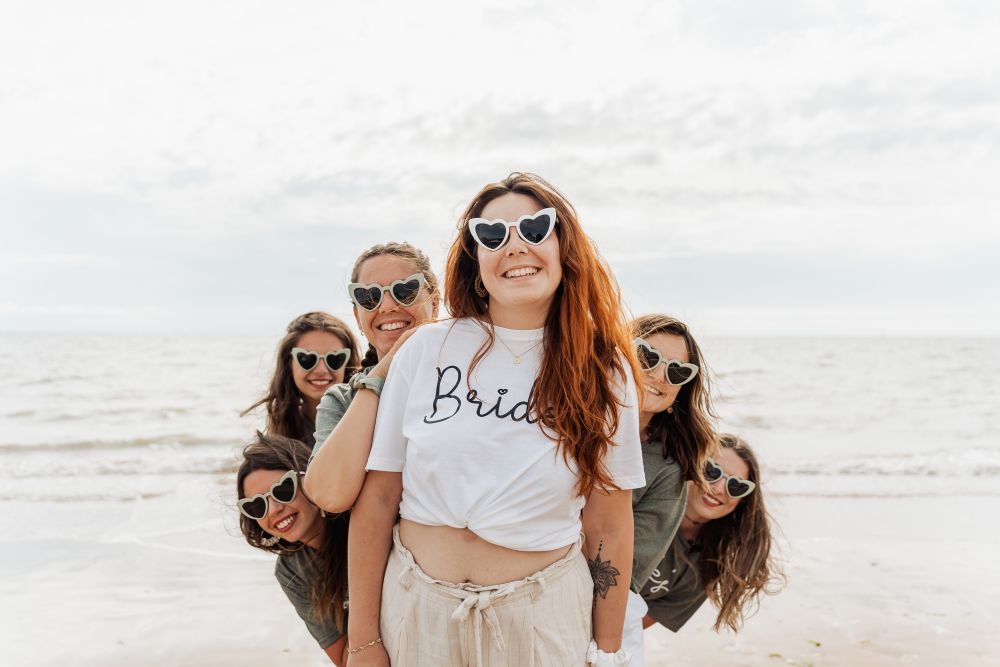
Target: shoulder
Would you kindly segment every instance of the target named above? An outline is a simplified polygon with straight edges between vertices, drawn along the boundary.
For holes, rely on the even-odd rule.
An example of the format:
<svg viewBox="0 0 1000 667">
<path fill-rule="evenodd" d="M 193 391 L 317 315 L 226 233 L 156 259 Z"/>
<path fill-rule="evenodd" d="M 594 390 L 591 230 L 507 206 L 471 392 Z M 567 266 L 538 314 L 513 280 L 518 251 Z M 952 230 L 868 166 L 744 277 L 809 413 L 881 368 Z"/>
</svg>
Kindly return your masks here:
<svg viewBox="0 0 1000 667">
<path fill-rule="evenodd" d="M 276 559 L 274 571 L 276 577 L 283 587 L 301 587 L 304 583 L 312 566 L 305 549 L 289 554 L 280 554 Z"/>
<path fill-rule="evenodd" d="M 326 390 L 320 402 L 320 407 L 331 407 L 334 405 L 340 405 L 345 406 L 349 405 L 353 397 L 353 391 L 347 383 L 342 383 L 333 386 Z M 364 375 L 362 371 L 355 375 Z"/>
<path fill-rule="evenodd" d="M 642 495 L 649 493 L 659 496 L 682 496 L 685 490 L 685 481 L 679 464 L 670 457 L 664 457 L 662 444 L 657 442 L 643 442 L 642 447 L 643 466 L 647 482 L 646 486 L 642 491 Z"/>
<path fill-rule="evenodd" d="M 467 344 L 484 340 L 486 336 L 485 330 L 478 324 L 468 318 L 448 319 L 421 325 L 401 347 L 395 358 L 403 357 L 422 356 L 428 353 L 436 353 L 440 351 L 443 345 L 447 344 L 451 347 L 462 343 Z"/>
</svg>

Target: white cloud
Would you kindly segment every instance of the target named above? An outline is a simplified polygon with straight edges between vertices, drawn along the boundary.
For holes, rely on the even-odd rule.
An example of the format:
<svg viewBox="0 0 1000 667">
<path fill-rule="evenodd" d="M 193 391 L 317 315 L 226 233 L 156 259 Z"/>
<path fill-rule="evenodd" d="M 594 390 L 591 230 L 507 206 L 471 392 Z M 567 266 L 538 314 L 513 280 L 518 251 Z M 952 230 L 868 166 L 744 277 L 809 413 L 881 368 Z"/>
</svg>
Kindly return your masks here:
<svg viewBox="0 0 1000 667">
<path fill-rule="evenodd" d="M 360 248 L 389 237 L 420 243 L 439 263 L 465 200 L 484 182 L 514 169 L 535 170 L 562 187 L 581 210 L 588 231 L 623 271 L 661 257 L 811 255 L 819 251 L 864 262 L 935 262 L 1000 245 L 1000 198 L 991 176 L 1000 171 L 1000 46 L 991 29 L 1000 13 L 991 2 L 428 2 L 403 9 L 396 3 L 335 4 L 317 1 L 279 7 L 269 2 L 18 3 L 9 21 L 0 22 L 0 221 L 8 266 L 38 277 L 22 298 L 56 303 L 63 283 L 45 289 L 45 263 L 74 289 L 134 301 L 139 293 L 112 282 L 115 266 L 166 308 L 182 308 L 188 293 L 172 287 L 168 267 L 201 266 L 195 273 L 221 304 L 240 299 L 232 290 L 263 277 L 278 279 L 296 267 L 326 261 L 339 276 Z M 103 271 L 78 271 L 81 257 L 101 258 Z M 979 293 L 978 286 L 953 275 L 956 288 Z M 260 270 L 262 263 L 284 266 L 285 274 Z M 65 262 L 34 262 L 33 257 L 67 257 Z M 205 256 L 218 256 L 213 277 Z"/>
</svg>

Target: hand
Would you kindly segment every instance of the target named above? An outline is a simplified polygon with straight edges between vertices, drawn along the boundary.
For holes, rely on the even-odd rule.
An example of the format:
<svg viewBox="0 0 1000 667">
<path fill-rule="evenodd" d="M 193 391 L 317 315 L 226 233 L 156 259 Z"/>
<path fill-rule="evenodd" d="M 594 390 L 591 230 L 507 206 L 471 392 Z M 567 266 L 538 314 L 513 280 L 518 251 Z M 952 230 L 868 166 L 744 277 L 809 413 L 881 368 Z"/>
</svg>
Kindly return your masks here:
<svg viewBox="0 0 1000 667">
<path fill-rule="evenodd" d="M 418 324 L 412 328 L 406 331 L 400 336 L 385 355 L 380 358 L 378 362 L 369 374 L 369 377 L 379 377 L 383 379 L 387 377 L 391 362 L 396 352 L 407 339 L 419 328 L 420 324 Z"/>
<path fill-rule="evenodd" d="M 390 662 L 387 653 L 381 644 L 377 644 L 348 656 L 347 667 L 390 667 Z"/>
</svg>

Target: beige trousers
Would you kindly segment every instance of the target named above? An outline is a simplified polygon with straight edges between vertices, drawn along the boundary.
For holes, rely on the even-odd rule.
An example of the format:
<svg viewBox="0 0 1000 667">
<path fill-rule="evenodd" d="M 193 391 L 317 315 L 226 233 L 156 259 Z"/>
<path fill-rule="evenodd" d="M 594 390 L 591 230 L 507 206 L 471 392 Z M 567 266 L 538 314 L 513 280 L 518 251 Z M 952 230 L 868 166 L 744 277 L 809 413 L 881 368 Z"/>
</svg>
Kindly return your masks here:
<svg viewBox="0 0 1000 667">
<path fill-rule="evenodd" d="M 390 555 L 383 584 L 380 625 L 381 634 L 392 667 L 584 667 L 586 651 L 591 638 L 591 617 L 593 598 L 593 582 L 585 559 L 581 552 L 582 537 L 561 560 L 522 580 L 493 586 L 448 583 L 432 579 L 418 567 L 412 555 L 399 541 L 398 526 L 393 531 L 394 547 Z"/>
</svg>

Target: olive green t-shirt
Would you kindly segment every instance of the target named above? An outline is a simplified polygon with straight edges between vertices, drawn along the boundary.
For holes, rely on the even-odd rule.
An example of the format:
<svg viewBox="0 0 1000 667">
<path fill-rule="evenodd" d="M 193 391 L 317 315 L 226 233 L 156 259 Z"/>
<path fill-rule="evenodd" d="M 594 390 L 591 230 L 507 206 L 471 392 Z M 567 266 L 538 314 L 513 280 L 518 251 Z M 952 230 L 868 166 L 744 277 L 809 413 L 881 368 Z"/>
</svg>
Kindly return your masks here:
<svg viewBox="0 0 1000 667">
<path fill-rule="evenodd" d="M 687 497 L 687 487 L 679 466 L 672 458 L 664 457 L 662 443 L 645 441 L 642 445 L 643 464 L 647 485 L 641 488 L 633 489 L 632 500 L 634 523 L 634 544 L 631 588 L 638 593 L 645 584 L 653 570 L 663 558 L 680 525 L 685 509 Z"/>
<path fill-rule="evenodd" d="M 341 383 L 327 389 L 318 406 L 314 437 L 313 450 L 314 456 L 319 446 L 323 444 L 343 417 L 357 392 L 348 383 Z M 356 376 L 365 377 L 374 366 L 357 371 Z"/>
<path fill-rule="evenodd" d="M 310 582 L 317 576 L 321 576 L 314 565 L 310 548 L 308 547 L 289 555 L 279 555 L 275 565 L 275 576 L 289 600 L 313 637 L 323 650 L 332 645 L 344 635 L 346 630 L 346 611 L 344 618 L 344 628 L 338 627 L 334 620 L 322 621 L 316 613 L 315 606 L 310 597 Z"/>
<path fill-rule="evenodd" d="M 674 632 L 680 629 L 706 600 L 706 596 L 699 569 L 700 549 L 698 545 L 688 542 L 678 533 L 672 542 L 664 557 L 654 569 L 640 591 L 641 596 L 647 603 L 649 616 Z"/>
</svg>

